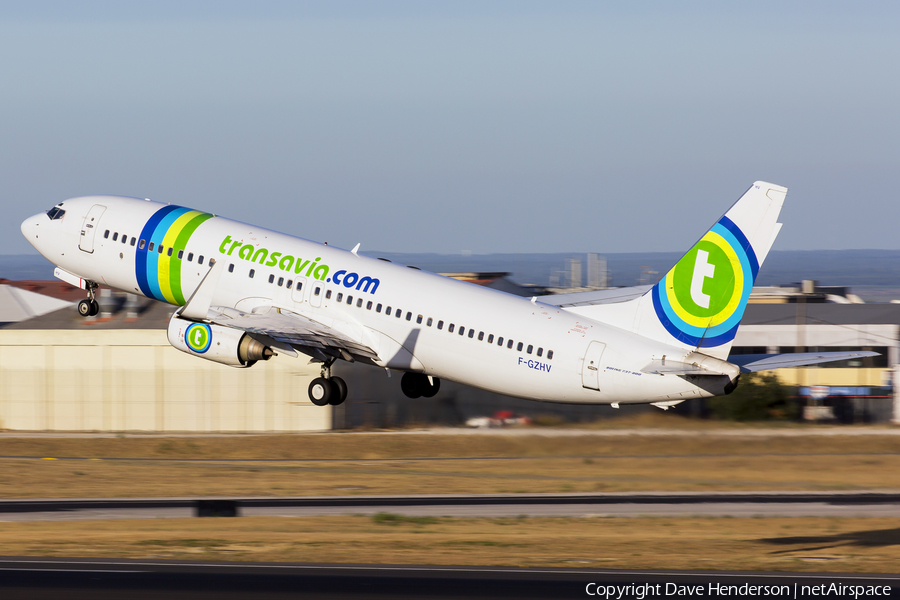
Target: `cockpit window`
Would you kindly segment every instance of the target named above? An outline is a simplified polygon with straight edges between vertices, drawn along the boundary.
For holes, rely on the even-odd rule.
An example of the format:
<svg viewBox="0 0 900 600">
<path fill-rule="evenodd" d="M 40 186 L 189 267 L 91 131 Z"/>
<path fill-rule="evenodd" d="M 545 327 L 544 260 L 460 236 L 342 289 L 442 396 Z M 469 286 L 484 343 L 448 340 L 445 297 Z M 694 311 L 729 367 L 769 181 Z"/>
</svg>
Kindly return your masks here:
<svg viewBox="0 0 900 600">
<path fill-rule="evenodd" d="M 57 220 L 62 219 L 65 214 L 65 210 L 58 207 L 54 207 L 48 211 L 47 214 L 50 220 Z"/>
</svg>

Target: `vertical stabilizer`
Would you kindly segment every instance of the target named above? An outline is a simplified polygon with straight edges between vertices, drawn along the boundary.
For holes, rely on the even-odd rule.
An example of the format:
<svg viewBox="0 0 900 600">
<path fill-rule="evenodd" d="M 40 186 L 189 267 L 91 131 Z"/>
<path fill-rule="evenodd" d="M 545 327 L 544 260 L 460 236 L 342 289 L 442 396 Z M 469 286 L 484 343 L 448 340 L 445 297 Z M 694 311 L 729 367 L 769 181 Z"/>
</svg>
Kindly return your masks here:
<svg viewBox="0 0 900 600">
<path fill-rule="evenodd" d="M 727 358 L 759 269 L 766 257 L 781 227 L 777 220 L 788 189 L 770 183 L 756 182 L 639 302 L 639 317 L 635 322 L 637 333 L 649 338 L 698 350 L 703 353 L 723 360 Z"/>
</svg>

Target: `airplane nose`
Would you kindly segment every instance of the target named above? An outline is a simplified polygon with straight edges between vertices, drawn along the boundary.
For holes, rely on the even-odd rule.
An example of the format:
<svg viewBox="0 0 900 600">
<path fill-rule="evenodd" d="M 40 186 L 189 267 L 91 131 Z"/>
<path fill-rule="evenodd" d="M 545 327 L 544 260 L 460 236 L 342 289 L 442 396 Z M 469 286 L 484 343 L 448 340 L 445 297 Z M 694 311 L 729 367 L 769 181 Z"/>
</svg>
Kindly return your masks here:
<svg viewBox="0 0 900 600">
<path fill-rule="evenodd" d="M 31 217 L 22 222 L 21 229 L 23 235 L 32 245 L 36 245 L 38 238 L 39 240 L 41 219 L 46 220 L 46 215 L 42 213 Z"/>
</svg>

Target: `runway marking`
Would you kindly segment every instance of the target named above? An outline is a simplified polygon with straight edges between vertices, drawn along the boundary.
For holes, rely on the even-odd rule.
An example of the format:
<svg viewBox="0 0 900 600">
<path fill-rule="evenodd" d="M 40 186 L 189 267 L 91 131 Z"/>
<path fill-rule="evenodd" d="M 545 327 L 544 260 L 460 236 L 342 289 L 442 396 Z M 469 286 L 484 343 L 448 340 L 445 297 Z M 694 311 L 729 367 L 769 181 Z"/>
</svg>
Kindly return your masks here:
<svg viewBox="0 0 900 600">
<path fill-rule="evenodd" d="M 338 570 L 387 571 L 486 573 L 518 573 L 591 575 L 635 575 L 733 577 L 759 577 L 789 579 L 814 579 L 837 578 L 851 580 L 865 580 L 878 579 L 892 581 L 900 581 L 900 576 L 887 574 L 790 573 L 746 572 L 728 573 L 710 571 L 611 570 L 607 569 L 589 570 L 472 567 L 460 566 L 339 565 L 248 564 L 244 563 L 130 562 L 100 561 L 83 564 L 108 566 L 191 567 L 216 568 L 305 570 Z M 103 571 L 95 569 L 31 569 L 36 571 L 43 570 L 68 570 L 92 572 L 144 572 L 140 571 L 113 570 Z M 47 564 L 48 561 L 0 560 L 0 564 Z M 0 568 L 0 570 L 16 570 L 8 568 Z"/>
</svg>

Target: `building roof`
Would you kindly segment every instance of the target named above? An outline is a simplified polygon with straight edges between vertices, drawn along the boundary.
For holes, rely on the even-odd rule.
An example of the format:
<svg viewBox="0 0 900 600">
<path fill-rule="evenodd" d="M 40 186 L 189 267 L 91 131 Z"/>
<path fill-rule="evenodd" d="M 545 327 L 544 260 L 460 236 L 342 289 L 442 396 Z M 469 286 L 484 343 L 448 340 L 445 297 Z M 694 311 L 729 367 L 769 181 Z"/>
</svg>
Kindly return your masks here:
<svg viewBox="0 0 900 600">
<path fill-rule="evenodd" d="M 0 323 L 13 323 L 31 319 L 67 307 L 71 306 L 71 302 L 44 295 L 9 285 L 0 285 Z"/>
<path fill-rule="evenodd" d="M 80 289 L 60 280 L 11 280 L 0 278 L 0 285 L 9 286 L 47 296 L 74 303 L 87 296 L 86 292 Z"/>
<path fill-rule="evenodd" d="M 806 325 L 823 324 L 848 325 L 900 324 L 900 304 L 868 304 L 792 303 L 790 304 L 748 304 L 744 317 L 741 322 L 742 325 L 796 325 L 800 319 Z"/>
<path fill-rule="evenodd" d="M 64 308 L 38 316 L 7 325 L 4 330 L 72 330 L 147 329 L 165 329 L 176 307 L 161 302 L 132 295 L 117 294 L 106 298 L 101 298 L 101 314 L 96 317 L 82 318 L 71 304 L 66 304 Z"/>
</svg>

